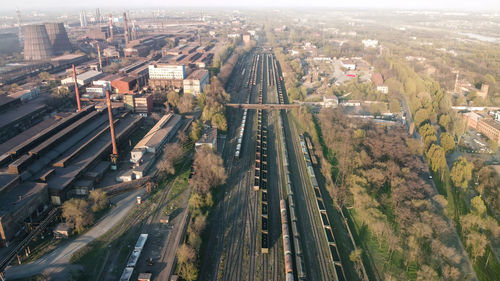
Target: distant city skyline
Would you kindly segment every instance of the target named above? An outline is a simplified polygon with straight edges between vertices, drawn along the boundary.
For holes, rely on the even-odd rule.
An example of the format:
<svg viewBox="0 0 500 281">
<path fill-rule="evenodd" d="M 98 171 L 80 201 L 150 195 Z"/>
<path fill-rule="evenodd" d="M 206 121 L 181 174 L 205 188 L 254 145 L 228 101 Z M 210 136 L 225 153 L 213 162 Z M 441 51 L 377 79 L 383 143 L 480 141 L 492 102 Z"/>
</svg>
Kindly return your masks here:
<svg viewBox="0 0 500 281">
<path fill-rule="evenodd" d="M 107 8 L 118 7 L 131 8 L 138 7 L 149 8 L 156 7 L 163 8 L 170 7 L 181 8 L 206 7 L 204 8 L 217 7 L 239 7 L 246 8 L 271 7 L 282 8 L 305 7 L 357 8 L 361 9 L 365 8 L 374 9 L 408 9 L 431 10 L 470 11 L 500 11 L 500 1 L 496 0 L 486 0 L 468 1 L 464 3 L 454 0 L 424 0 L 416 1 L 382 0 L 378 1 L 360 0 L 341 1 L 337 0 L 313 0 L 309 1 L 287 0 L 266 1 L 262 0 L 247 1 L 243 2 L 224 0 L 213 0 L 209 1 L 195 0 L 174 1 L 164 0 L 149 0 L 145 3 L 140 0 L 131 0 L 127 1 L 117 0 L 108 0 L 104 2 L 99 0 L 89 0 L 82 2 L 58 0 L 18 0 L 16 1 L 7 1 L 1 5 L 6 9 L 49 9 L 58 8 L 66 10 L 77 8 L 94 8 L 98 7 Z"/>
</svg>

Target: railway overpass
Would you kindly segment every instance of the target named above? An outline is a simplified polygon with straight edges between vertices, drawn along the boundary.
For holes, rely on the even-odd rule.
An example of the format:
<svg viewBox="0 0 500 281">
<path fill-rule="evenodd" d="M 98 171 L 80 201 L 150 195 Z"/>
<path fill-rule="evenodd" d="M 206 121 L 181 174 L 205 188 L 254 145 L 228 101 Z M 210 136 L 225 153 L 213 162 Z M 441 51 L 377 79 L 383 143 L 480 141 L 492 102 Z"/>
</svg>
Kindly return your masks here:
<svg viewBox="0 0 500 281">
<path fill-rule="evenodd" d="M 252 109 L 280 109 L 278 110 L 297 108 L 301 106 L 300 104 L 234 104 L 228 103 L 230 104 L 226 104 L 226 106 L 235 108 Z"/>
</svg>

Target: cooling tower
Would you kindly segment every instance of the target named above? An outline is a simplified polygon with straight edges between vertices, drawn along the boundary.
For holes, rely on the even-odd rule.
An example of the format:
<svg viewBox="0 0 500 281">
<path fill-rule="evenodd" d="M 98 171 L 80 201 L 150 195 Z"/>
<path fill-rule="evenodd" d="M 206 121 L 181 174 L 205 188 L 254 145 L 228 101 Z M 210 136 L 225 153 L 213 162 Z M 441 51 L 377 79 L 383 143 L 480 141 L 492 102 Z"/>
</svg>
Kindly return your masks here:
<svg viewBox="0 0 500 281">
<path fill-rule="evenodd" d="M 52 51 L 54 55 L 60 55 L 67 51 L 71 51 L 72 47 L 67 34 L 63 23 L 45 23 L 45 25 L 48 35 L 52 47 Z"/>
<path fill-rule="evenodd" d="M 52 50 L 49 38 L 45 25 L 25 25 L 24 28 L 24 56 L 25 60 L 44 60 L 49 59 L 52 54 Z"/>
</svg>

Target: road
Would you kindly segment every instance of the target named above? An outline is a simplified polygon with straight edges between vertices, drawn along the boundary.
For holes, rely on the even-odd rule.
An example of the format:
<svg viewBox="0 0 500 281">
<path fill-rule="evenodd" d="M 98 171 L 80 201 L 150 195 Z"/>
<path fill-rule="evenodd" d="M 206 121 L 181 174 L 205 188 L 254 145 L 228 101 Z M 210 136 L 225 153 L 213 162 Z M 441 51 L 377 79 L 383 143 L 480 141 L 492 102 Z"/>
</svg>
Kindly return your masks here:
<svg viewBox="0 0 500 281">
<path fill-rule="evenodd" d="M 52 252 L 37 260 L 35 262 L 7 268 L 6 273 L 6 279 L 14 279 L 25 278 L 42 273 L 50 273 L 59 271 L 67 266 L 73 253 L 74 253 L 100 236 L 105 233 L 122 220 L 135 205 L 137 195 L 140 196 L 146 191 L 143 188 L 134 192 L 117 202 L 115 207 L 104 216 L 99 222 L 83 235 L 59 247 Z"/>
</svg>

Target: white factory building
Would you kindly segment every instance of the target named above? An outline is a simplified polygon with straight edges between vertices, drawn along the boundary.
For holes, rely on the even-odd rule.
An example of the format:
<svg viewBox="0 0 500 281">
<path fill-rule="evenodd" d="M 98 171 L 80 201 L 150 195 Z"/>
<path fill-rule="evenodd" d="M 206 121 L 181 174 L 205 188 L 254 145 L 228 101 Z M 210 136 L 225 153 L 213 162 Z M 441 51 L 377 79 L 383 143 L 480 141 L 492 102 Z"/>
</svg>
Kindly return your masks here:
<svg viewBox="0 0 500 281">
<path fill-rule="evenodd" d="M 149 65 L 149 78 L 152 79 L 166 79 L 183 80 L 186 76 L 186 74 L 185 65 L 158 64 L 153 64 L 155 65 Z"/>
</svg>

